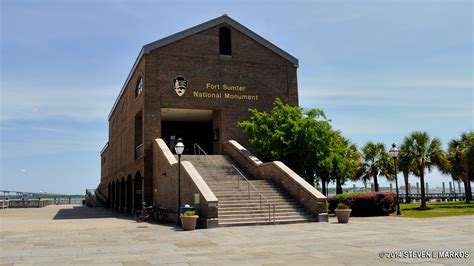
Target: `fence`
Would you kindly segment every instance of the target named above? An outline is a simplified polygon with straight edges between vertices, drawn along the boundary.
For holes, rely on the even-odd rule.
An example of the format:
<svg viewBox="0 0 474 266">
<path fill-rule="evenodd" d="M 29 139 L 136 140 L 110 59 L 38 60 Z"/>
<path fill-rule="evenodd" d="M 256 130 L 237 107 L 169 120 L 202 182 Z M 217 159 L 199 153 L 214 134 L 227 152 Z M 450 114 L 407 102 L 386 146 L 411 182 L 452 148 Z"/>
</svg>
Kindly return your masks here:
<svg viewBox="0 0 474 266">
<path fill-rule="evenodd" d="M 456 183 L 449 182 L 447 187 L 445 182 L 441 182 L 441 187 L 436 187 L 434 188 L 430 187 L 428 181 L 425 184 L 425 197 L 427 201 L 461 201 L 465 200 L 466 196 L 464 192 L 464 188 L 459 181 L 456 187 Z M 421 188 L 419 182 L 416 182 L 416 186 L 412 186 L 409 182 L 408 185 L 408 201 L 421 201 Z M 369 183 L 371 184 L 366 183 L 364 187 L 357 187 L 354 183 L 352 188 L 345 187 L 343 190 L 344 193 L 357 192 L 374 192 L 374 183 Z M 379 192 L 392 192 L 396 193 L 395 185 L 389 182 L 389 187 L 379 187 Z M 404 186 L 399 187 L 399 198 L 400 202 L 405 202 L 407 199 L 406 194 L 406 190 Z M 328 188 L 329 192 L 329 196 L 333 196 L 336 188 Z"/>
<path fill-rule="evenodd" d="M 49 205 L 74 204 L 83 204 L 83 198 L 55 198 L 51 199 L 4 199 L 0 200 L 0 209 L 13 208 L 41 208 Z"/>
</svg>

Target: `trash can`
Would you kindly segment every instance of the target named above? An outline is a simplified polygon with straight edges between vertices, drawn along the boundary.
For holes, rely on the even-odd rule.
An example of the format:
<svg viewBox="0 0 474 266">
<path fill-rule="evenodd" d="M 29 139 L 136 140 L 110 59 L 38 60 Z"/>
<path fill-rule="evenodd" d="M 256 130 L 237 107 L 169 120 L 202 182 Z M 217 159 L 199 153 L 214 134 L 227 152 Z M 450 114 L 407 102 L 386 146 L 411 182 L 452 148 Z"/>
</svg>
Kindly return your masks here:
<svg viewBox="0 0 474 266">
<path fill-rule="evenodd" d="M 193 211 L 195 210 L 194 207 L 193 207 L 188 204 L 184 204 L 186 205 L 181 206 L 179 210 L 180 216 L 185 212 L 189 211 Z"/>
</svg>

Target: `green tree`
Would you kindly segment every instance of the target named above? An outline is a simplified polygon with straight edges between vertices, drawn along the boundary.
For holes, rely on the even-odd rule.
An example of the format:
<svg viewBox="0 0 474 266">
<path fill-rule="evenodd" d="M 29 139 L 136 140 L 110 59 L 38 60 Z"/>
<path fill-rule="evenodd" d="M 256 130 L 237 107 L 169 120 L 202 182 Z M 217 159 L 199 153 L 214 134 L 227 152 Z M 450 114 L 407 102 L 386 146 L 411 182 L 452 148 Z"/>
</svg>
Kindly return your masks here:
<svg viewBox="0 0 474 266">
<path fill-rule="evenodd" d="M 349 179 L 353 179 L 357 175 L 357 171 L 360 164 L 360 155 L 355 144 L 352 144 L 349 140 L 338 134 L 335 140 L 334 151 L 330 157 L 332 161 L 331 175 L 332 179 L 336 181 L 336 194 L 343 194 L 342 185 Z"/>
<path fill-rule="evenodd" d="M 397 165 L 400 172 L 402 172 L 404 178 L 405 188 L 405 202 L 409 203 L 411 200 L 409 194 L 410 185 L 409 182 L 409 175 L 413 172 L 413 168 L 412 170 L 414 164 L 413 159 L 407 151 L 408 151 L 408 147 L 412 146 L 412 139 L 407 138 L 406 137 L 404 141 L 400 146 L 400 151 L 399 155 L 397 159 Z"/>
<path fill-rule="evenodd" d="M 305 110 L 299 107 L 292 107 L 284 103 L 279 99 L 275 99 L 271 113 L 260 112 L 255 109 L 250 109 L 250 119 L 237 124 L 248 135 L 249 140 L 259 157 L 266 161 L 281 160 L 308 182 L 314 184 L 315 179 L 318 174 L 318 169 L 324 166 L 317 163 L 324 156 L 328 149 L 329 142 L 333 134 L 329 121 L 322 110 L 316 109 Z"/>
<path fill-rule="evenodd" d="M 426 208 L 425 187 L 425 182 L 424 178 L 425 174 L 425 167 L 430 172 L 434 165 L 442 170 L 443 165 L 445 162 L 445 155 L 441 147 L 441 141 L 437 138 L 431 139 L 427 132 L 414 132 L 403 140 L 409 145 L 405 147 L 406 156 L 409 156 L 413 163 L 412 168 L 413 172 L 416 176 L 420 177 L 421 189 L 421 204 L 420 208 Z"/>
<path fill-rule="evenodd" d="M 315 149 L 315 156 L 316 162 L 315 169 L 315 173 L 321 182 L 322 188 L 322 192 L 324 195 L 328 195 L 328 189 L 327 185 L 333 178 L 333 174 L 334 154 L 336 149 L 335 146 L 337 142 L 338 136 L 337 132 L 329 129 L 329 130 L 323 132 L 323 134 L 319 134 L 319 142 L 323 144 Z"/>
<path fill-rule="evenodd" d="M 317 173 L 321 180 L 323 188 L 323 194 L 327 195 L 327 183 L 331 181 L 336 182 L 336 194 L 342 194 L 342 185 L 350 178 L 352 178 L 353 173 L 355 170 L 355 163 L 352 159 L 351 149 L 353 148 L 357 151 L 354 144 L 352 144 L 337 131 L 333 131 L 332 134 L 329 134 L 330 138 L 327 143 L 329 143 L 324 148 L 324 154 L 317 163 Z"/>
<path fill-rule="evenodd" d="M 249 140 L 259 157 L 265 160 L 281 160 L 312 185 L 318 177 L 321 181 L 323 194 L 327 195 L 327 182 L 336 181 L 338 193 L 342 193 L 342 185 L 349 178 L 353 178 L 360 164 L 360 156 L 355 145 L 343 137 L 341 133 L 332 129 L 323 111 L 318 109 L 312 109 L 306 110 L 299 107 L 292 107 L 283 103 L 280 99 L 276 99 L 271 113 L 261 112 L 254 109 L 250 110 L 250 119 L 237 124 L 248 135 Z"/>
<path fill-rule="evenodd" d="M 448 167 L 445 167 L 443 172 L 448 173 L 452 176 L 453 180 L 461 180 L 464 184 L 465 193 L 466 197 L 466 203 L 470 203 L 472 199 L 472 192 L 470 183 L 473 179 L 474 173 L 474 131 L 469 132 L 461 134 L 460 139 L 454 139 L 449 142 L 447 156 L 449 163 Z"/>
<path fill-rule="evenodd" d="M 389 174 L 393 171 L 391 167 L 390 158 L 383 143 L 377 143 L 369 142 L 361 149 L 362 159 L 362 172 L 360 176 L 365 182 L 371 178 L 373 178 L 374 182 L 374 188 L 375 192 L 379 192 L 379 187 L 377 179 L 379 175 L 389 176 Z"/>
</svg>

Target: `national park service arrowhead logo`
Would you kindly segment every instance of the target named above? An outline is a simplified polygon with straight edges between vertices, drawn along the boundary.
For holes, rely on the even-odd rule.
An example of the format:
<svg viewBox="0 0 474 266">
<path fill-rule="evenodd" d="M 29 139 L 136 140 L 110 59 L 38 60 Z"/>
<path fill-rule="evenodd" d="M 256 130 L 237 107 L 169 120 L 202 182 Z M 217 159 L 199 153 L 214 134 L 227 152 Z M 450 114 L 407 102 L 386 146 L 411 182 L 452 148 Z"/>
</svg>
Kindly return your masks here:
<svg viewBox="0 0 474 266">
<path fill-rule="evenodd" d="M 173 79 L 173 85 L 174 89 L 178 96 L 182 96 L 185 92 L 187 87 L 187 81 L 184 77 L 180 76 L 177 76 L 177 77 Z"/>
</svg>

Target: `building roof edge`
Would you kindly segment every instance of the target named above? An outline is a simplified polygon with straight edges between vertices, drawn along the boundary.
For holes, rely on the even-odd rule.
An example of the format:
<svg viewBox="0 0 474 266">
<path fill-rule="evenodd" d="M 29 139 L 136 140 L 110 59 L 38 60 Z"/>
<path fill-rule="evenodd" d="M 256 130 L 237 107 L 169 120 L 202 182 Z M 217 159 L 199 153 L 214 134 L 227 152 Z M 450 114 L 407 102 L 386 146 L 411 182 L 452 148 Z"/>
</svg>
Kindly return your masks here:
<svg viewBox="0 0 474 266">
<path fill-rule="evenodd" d="M 203 23 L 153 42 L 147 44 L 143 46 L 120 92 L 114 103 L 108 117 L 109 121 L 131 78 L 144 54 L 187 37 L 215 26 L 225 23 L 240 31 L 265 47 L 271 50 L 293 64 L 297 68 L 299 65 L 298 59 L 283 50 L 246 27 L 228 16 L 227 13 L 221 16 Z"/>
</svg>

